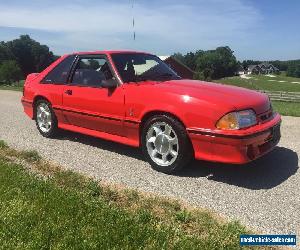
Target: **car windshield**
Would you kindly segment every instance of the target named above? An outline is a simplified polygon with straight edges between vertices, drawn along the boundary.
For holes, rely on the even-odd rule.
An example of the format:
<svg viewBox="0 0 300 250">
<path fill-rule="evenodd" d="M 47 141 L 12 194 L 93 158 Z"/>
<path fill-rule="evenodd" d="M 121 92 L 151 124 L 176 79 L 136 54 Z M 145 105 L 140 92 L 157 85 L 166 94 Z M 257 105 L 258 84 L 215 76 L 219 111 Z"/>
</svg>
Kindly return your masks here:
<svg viewBox="0 0 300 250">
<path fill-rule="evenodd" d="M 157 81 L 176 80 L 180 78 L 170 67 L 156 56 L 148 54 L 138 53 L 122 53 L 118 54 L 112 54 L 112 58 L 115 65 L 124 83 L 125 82 L 135 82 L 146 81 L 150 80 Z"/>
</svg>

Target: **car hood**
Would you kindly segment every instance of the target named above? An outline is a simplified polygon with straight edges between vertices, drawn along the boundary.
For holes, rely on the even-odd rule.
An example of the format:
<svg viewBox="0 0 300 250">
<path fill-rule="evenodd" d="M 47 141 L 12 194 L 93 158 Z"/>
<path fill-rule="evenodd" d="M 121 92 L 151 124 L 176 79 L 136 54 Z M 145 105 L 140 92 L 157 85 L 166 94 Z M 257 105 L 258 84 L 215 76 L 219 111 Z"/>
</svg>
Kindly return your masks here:
<svg viewBox="0 0 300 250">
<path fill-rule="evenodd" d="M 155 87 L 160 88 L 164 91 L 171 93 L 178 94 L 184 96 L 188 96 L 188 98 L 195 98 L 199 100 L 208 102 L 217 105 L 221 105 L 229 111 L 233 110 L 254 109 L 257 114 L 263 113 L 270 109 L 270 104 L 269 99 L 267 95 L 259 92 L 243 88 L 221 84 L 214 83 L 194 80 L 170 80 L 172 81 L 158 82 Z"/>
</svg>

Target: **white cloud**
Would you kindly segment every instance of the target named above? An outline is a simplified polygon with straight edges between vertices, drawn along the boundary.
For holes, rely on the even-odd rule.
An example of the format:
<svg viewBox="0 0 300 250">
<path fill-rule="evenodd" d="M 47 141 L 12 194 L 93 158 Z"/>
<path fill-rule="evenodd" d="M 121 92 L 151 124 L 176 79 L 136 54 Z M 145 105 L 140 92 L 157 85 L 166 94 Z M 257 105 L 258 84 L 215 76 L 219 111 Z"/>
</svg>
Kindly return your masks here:
<svg viewBox="0 0 300 250">
<path fill-rule="evenodd" d="M 0 4 L 0 26 L 34 29 L 53 32 L 58 32 L 62 35 L 55 40 L 50 42 L 55 46 L 64 46 L 69 43 L 71 47 L 80 48 L 97 48 L 130 47 L 134 46 L 143 49 L 160 51 L 172 48 L 176 49 L 184 46 L 187 50 L 197 48 L 210 48 L 228 43 L 232 41 L 246 39 L 251 30 L 257 27 L 262 18 L 255 8 L 245 4 L 240 0 L 232 0 L 224 1 L 218 0 L 208 1 L 201 0 L 197 1 L 181 1 L 181 4 L 163 1 L 156 5 L 148 2 L 135 1 L 134 13 L 136 24 L 137 41 L 132 45 L 132 9 L 129 1 L 118 3 L 109 1 L 83 2 L 77 1 L 63 2 L 54 6 L 49 1 L 42 9 L 41 5 L 21 6 L 17 7 L 12 5 Z"/>
</svg>

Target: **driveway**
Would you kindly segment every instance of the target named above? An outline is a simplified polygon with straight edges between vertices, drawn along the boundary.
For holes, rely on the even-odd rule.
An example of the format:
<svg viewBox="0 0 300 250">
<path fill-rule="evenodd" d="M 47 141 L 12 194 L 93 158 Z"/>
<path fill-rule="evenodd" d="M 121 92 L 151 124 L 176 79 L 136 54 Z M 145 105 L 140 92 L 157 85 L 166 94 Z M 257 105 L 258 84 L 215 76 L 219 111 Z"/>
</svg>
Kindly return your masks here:
<svg viewBox="0 0 300 250">
<path fill-rule="evenodd" d="M 299 166 L 300 142 L 300 118 L 290 117 L 283 117 L 282 128 L 282 139 L 279 145 L 273 152 L 251 164 L 240 166 L 227 165 L 195 161 L 178 176 L 170 176 L 156 172 L 150 168 L 148 163 L 144 161 L 139 150 L 134 148 L 70 132 L 66 132 L 61 138 L 53 139 L 42 138 L 35 127 L 35 123 L 24 114 L 20 102 L 21 92 L 0 91 L 0 139 L 4 140 L 12 147 L 25 150 L 32 149 L 37 150 L 43 157 L 59 164 L 68 169 L 74 170 L 105 181 L 124 185 L 144 191 L 181 199 L 193 205 L 210 209 L 226 217 L 239 220 L 244 224 L 263 233 L 295 233 L 300 237 L 300 174 L 298 170 Z"/>
</svg>

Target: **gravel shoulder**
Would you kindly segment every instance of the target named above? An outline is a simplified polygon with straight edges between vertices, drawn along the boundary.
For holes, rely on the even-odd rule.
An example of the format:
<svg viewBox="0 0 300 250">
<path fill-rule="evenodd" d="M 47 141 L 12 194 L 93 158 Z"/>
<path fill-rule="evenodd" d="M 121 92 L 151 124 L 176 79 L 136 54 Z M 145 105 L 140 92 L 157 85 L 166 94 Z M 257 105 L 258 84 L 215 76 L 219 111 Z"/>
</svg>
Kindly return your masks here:
<svg viewBox="0 0 300 250">
<path fill-rule="evenodd" d="M 239 220 L 244 224 L 263 233 L 295 233 L 300 237 L 300 174 L 298 170 L 299 166 L 300 142 L 300 118 L 294 117 L 283 117 L 282 126 L 282 139 L 278 147 L 268 155 L 248 165 L 237 166 L 195 161 L 184 171 L 180 175 L 170 176 L 153 171 L 148 163 L 144 161 L 141 153 L 138 149 L 66 131 L 62 137 L 55 139 L 46 139 L 39 134 L 34 123 L 24 114 L 20 101 L 21 93 L 17 92 L 0 90 L 0 139 L 5 141 L 11 146 L 17 149 L 33 149 L 38 151 L 43 157 L 59 164 L 67 169 L 71 169 L 108 182 L 124 185 L 144 191 L 181 199 L 193 205 L 210 209 L 226 217 Z"/>
</svg>

